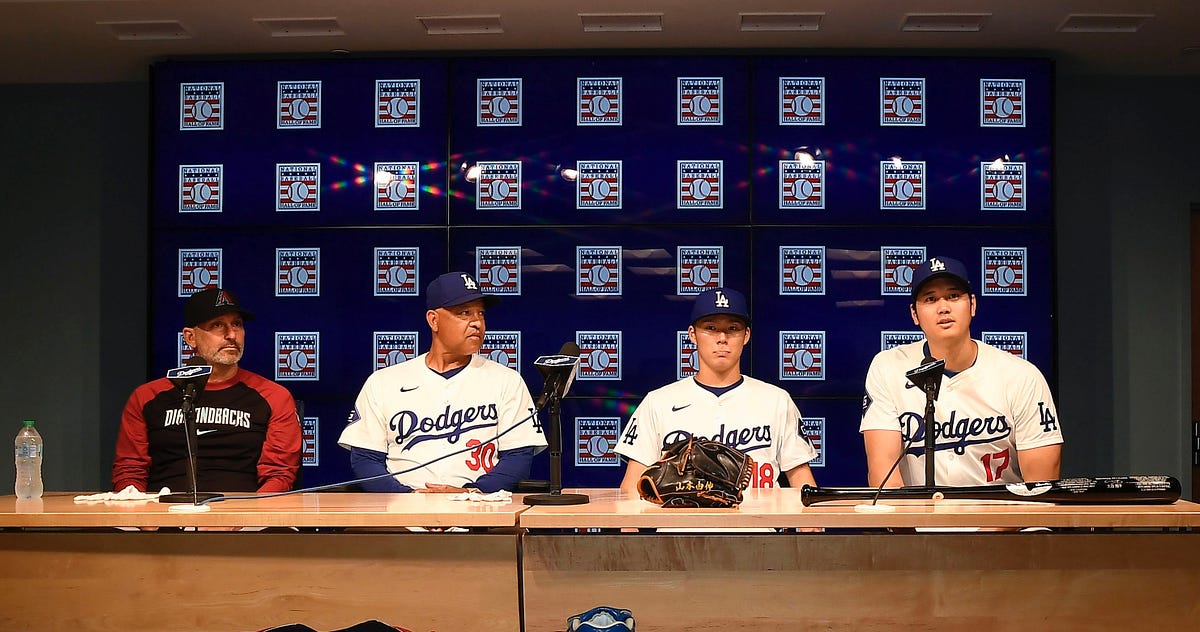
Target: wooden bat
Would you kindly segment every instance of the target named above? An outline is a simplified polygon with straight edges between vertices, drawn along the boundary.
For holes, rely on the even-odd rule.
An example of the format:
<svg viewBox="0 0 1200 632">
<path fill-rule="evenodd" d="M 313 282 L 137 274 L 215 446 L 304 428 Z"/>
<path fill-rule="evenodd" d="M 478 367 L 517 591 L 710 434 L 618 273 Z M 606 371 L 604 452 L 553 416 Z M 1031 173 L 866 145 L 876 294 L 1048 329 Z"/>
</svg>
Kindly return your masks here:
<svg viewBox="0 0 1200 632">
<path fill-rule="evenodd" d="M 1172 476 L 1152 475 L 1145 476 L 1088 477 L 1068 478 L 1051 481 L 960 487 L 912 487 L 890 488 L 853 487 L 843 488 L 803 486 L 801 490 L 801 501 L 804 506 L 833 501 L 854 501 L 871 500 L 877 497 L 882 500 L 901 499 L 939 500 L 944 499 L 1011 500 L 1080 505 L 1093 504 L 1169 504 L 1179 500 L 1181 493 L 1181 483 Z"/>
</svg>

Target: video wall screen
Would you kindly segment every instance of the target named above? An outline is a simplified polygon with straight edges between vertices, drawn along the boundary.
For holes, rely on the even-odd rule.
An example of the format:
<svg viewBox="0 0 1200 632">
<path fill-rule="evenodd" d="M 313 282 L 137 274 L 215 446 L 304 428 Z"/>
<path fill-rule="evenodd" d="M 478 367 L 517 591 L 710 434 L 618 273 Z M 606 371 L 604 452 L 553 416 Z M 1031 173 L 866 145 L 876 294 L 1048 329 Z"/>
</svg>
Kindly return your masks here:
<svg viewBox="0 0 1200 632">
<path fill-rule="evenodd" d="M 158 375 L 188 359 L 180 334 L 185 297 L 218 284 L 235 292 L 257 317 L 248 327 L 244 367 L 283 383 L 303 406 L 305 486 L 352 479 L 347 453 L 336 444 L 360 385 L 371 372 L 428 350 L 424 286 L 442 271 L 467 270 L 503 301 L 489 313 L 484 354 L 519 371 L 536 395 L 543 383 L 532 361 L 572 341 L 583 350 L 579 375 L 563 408 L 564 485 L 583 487 L 615 486 L 625 467 L 612 449 L 644 393 L 695 373 L 696 363 L 686 332 L 692 296 L 711 287 L 734 287 L 749 296 L 754 320 L 742 370 L 792 393 L 820 455 L 813 471 L 822 485 L 864 485 L 867 469 L 858 427 L 865 372 L 879 350 L 921 339 L 907 312 L 912 268 L 929 256 L 944 255 L 966 262 L 979 303 L 973 336 L 1027 358 L 1054 379 L 1054 241 L 1051 198 L 1052 63 L 1039 59 L 663 55 L 167 62 L 155 66 L 152 238 L 152 370 Z M 546 477 L 547 458 L 539 455 L 533 475 Z"/>
</svg>

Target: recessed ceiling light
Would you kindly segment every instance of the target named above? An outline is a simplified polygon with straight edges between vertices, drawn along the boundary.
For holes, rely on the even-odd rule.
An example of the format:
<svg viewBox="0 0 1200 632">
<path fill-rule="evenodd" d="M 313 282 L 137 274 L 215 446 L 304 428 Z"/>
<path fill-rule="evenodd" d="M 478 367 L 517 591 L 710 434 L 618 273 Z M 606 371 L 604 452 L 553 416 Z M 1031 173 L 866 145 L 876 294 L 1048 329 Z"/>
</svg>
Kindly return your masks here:
<svg viewBox="0 0 1200 632">
<path fill-rule="evenodd" d="M 189 39 L 193 36 L 177 21 L 102 21 L 95 24 L 107 27 L 118 40 L 168 40 Z"/>
<path fill-rule="evenodd" d="M 982 30 L 984 24 L 991 15 L 987 13 L 979 14 L 937 13 L 939 14 L 907 14 L 900 27 L 900 31 L 917 32 L 977 32 Z"/>
<path fill-rule="evenodd" d="M 500 15 L 469 15 L 467 16 L 428 16 L 416 18 L 422 23 L 428 35 L 449 35 L 472 34 L 504 33 L 504 29 L 500 21 Z"/>
<path fill-rule="evenodd" d="M 1127 33 L 1136 32 L 1149 20 L 1156 16 L 1149 14 L 1071 14 L 1058 28 L 1059 32 L 1094 33 Z"/>
<path fill-rule="evenodd" d="M 815 31 L 819 30 L 824 13 L 740 13 L 741 22 L 740 31 Z"/>
<path fill-rule="evenodd" d="M 588 14 L 579 14 L 584 32 L 657 32 L 663 30 L 662 13 L 648 14 Z"/>
<path fill-rule="evenodd" d="M 308 37 L 331 36 L 343 36 L 347 34 L 339 25 L 336 18 L 255 18 L 252 20 L 262 26 L 271 37 Z"/>
</svg>

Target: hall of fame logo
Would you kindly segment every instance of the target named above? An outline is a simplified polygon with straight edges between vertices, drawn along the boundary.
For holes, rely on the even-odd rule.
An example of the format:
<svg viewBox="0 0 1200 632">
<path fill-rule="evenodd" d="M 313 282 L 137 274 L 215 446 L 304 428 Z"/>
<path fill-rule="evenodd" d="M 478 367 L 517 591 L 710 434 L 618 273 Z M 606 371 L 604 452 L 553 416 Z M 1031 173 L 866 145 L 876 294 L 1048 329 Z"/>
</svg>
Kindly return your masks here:
<svg viewBox="0 0 1200 632">
<path fill-rule="evenodd" d="M 375 196 L 374 211 L 395 210 L 419 210 L 420 166 L 419 162 L 377 162 L 374 166 L 374 178 Z"/>
<path fill-rule="evenodd" d="M 913 274 L 916 268 L 926 260 L 926 247 L 908 247 L 882 246 L 880 250 L 881 256 L 881 296 L 895 295 L 910 296 L 912 289 Z"/>
<path fill-rule="evenodd" d="M 577 94 L 579 106 L 577 113 L 577 126 L 616 126 L 622 124 L 623 104 L 623 80 L 620 76 L 608 78 L 577 78 Z"/>
<path fill-rule="evenodd" d="M 801 436 L 806 438 L 816 451 L 816 457 L 808 462 L 809 467 L 822 467 L 827 464 L 824 458 L 826 437 L 826 417 L 802 417 L 800 421 L 800 428 Z"/>
<path fill-rule="evenodd" d="M 622 292 L 622 246 L 576 246 L 576 295 L 608 295 L 619 296 Z"/>
<path fill-rule="evenodd" d="M 699 370 L 698 346 L 692 341 L 686 330 L 677 332 L 677 355 L 678 359 L 677 372 L 677 379 L 681 379 L 697 375 Z"/>
<path fill-rule="evenodd" d="M 825 285 L 826 250 L 824 246 L 780 246 L 779 255 L 780 282 L 779 289 L 780 295 L 825 295 Z"/>
<path fill-rule="evenodd" d="M 521 342 L 521 331 L 487 331 L 479 353 L 490 360 L 499 364 L 515 370 L 520 370 Z"/>
<path fill-rule="evenodd" d="M 380 80 L 375 81 L 376 122 L 374 127 L 420 127 L 420 107 L 421 83 L 419 79 L 397 80 Z"/>
<path fill-rule="evenodd" d="M 678 265 L 677 272 L 677 293 L 682 296 L 689 295 L 695 295 L 709 289 L 721 287 L 723 279 L 723 246 L 677 246 Z"/>
<path fill-rule="evenodd" d="M 1027 353 L 1028 337 L 1027 332 L 985 332 L 981 332 L 981 339 L 984 343 L 1008 352 L 1020 358 L 1028 359 Z"/>
<path fill-rule="evenodd" d="M 723 188 L 722 184 L 723 160 L 678 160 L 677 165 L 677 180 L 678 186 L 677 207 L 681 209 L 704 208 L 721 208 L 723 200 Z"/>
<path fill-rule="evenodd" d="M 622 375 L 621 366 L 621 349 L 622 331 L 577 331 L 575 337 L 580 350 L 580 363 L 577 375 L 577 380 L 620 380 Z"/>
<path fill-rule="evenodd" d="M 179 212 L 183 213 L 194 212 L 222 212 L 223 165 L 219 164 L 211 165 L 181 165 L 179 180 Z"/>
<path fill-rule="evenodd" d="M 576 167 L 578 173 L 576 184 L 576 208 L 580 210 L 585 209 L 622 209 L 622 175 L 623 161 L 617 159 L 611 161 L 578 161 Z"/>
<path fill-rule="evenodd" d="M 781 331 L 779 336 L 780 344 L 780 380 L 825 380 L 825 361 L 826 331 Z"/>
<path fill-rule="evenodd" d="M 276 332 L 275 337 L 275 381 L 319 381 L 319 332 Z"/>
<path fill-rule="evenodd" d="M 924 105 L 925 97 L 925 78 L 880 78 L 880 125 L 885 126 L 924 126 L 926 121 Z"/>
<path fill-rule="evenodd" d="M 224 121 L 224 82 L 213 82 L 209 83 L 180 83 L 180 131 L 197 130 L 222 130 Z"/>
<path fill-rule="evenodd" d="M 880 331 L 880 351 L 886 350 L 903 345 L 924 340 L 924 334 L 919 331 Z"/>
<path fill-rule="evenodd" d="M 984 286 L 981 293 L 985 296 L 1027 296 L 1026 278 L 1027 252 L 1026 247 L 981 247 Z"/>
<path fill-rule="evenodd" d="M 418 289 L 419 267 L 419 247 L 374 247 L 374 296 L 416 296 L 420 293 Z"/>
<path fill-rule="evenodd" d="M 615 450 L 618 441 L 620 417 L 575 417 L 576 460 L 575 466 L 620 466 L 620 459 Z"/>
<path fill-rule="evenodd" d="M 301 420 L 301 434 L 302 438 L 301 455 L 301 465 L 306 466 L 319 466 L 319 447 L 318 443 L 319 431 L 319 417 L 303 417 Z"/>
<path fill-rule="evenodd" d="M 678 125 L 721 125 L 723 121 L 723 77 L 677 77 L 679 107 L 677 121 Z"/>
<path fill-rule="evenodd" d="M 880 210 L 924 210 L 926 206 L 926 165 L 924 161 L 900 161 L 886 160 L 880 162 Z"/>
<path fill-rule="evenodd" d="M 981 210 L 1026 210 L 1026 162 L 1005 162 L 1001 165 L 997 165 L 993 162 L 984 162 L 980 164 L 981 180 Z"/>
<path fill-rule="evenodd" d="M 503 79 L 477 79 L 478 108 L 477 125 L 481 127 L 510 126 L 522 126 L 522 94 L 523 80 L 519 78 L 507 78 Z"/>
<path fill-rule="evenodd" d="M 476 268 L 475 277 L 479 282 L 481 291 L 485 294 L 498 294 L 517 295 L 521 294 L 521 248 L 516 245 L 506 247 L 476 247 Z"/>
<path fill-rule="evenodd" d="M 479 172 L 476 184 L 476 210 L 503 209 L 521 209 L 521 161 L 478 162 Z"/>
<path fill-rule="evenodd" d="M 188 360 L 190 360 L 195 354 L 195 350 L 185 342 L 184 337 L 182 332 L 176 332 L 177 342 L 177 361 L 176 366 L 181 367 L 186 365 Z"/>
<path fill-rule="evenodd" d="M 320 163 L 281 163 L 276 165 L 276 211 L 318 211 L 320 207 L 319 189 L 320 185 Z"/>
<path fill-rule="evenodd" d="M 277 129 L 301 128 L 321 128 L 321 99 L 322 81 L 317 81 L 277 81 L 278 90 Z"/>
<path fill-rule="evenodd" d="M 219 287 L 222 279 L 222 248 L 214 249 L 180 249 L 178 253 L 179 273 L 178 297 L 186 297 L 205 289 Z"/>
<path fill-rule="evenodd" d="M 379 332 L 373 332 L 373 370 L 377 370 L 415 358 L 418 354 L 418 331 L 401 331 Z"/>
<path fill-rule="evenodd" d="M 824 125 L 825 121 L 824 99 L 825 93 L 825 77 L 779 77 L 779 125 Z"/>
<path fill-rule="evenodd" d="M 1026 120 L 1023 106 L 1025 97 L 1025 79 L 988 79 L 980 79 L 980 126 L 985 127 L 1025 127 Z"/>
<path fill-rule="evenodd" d="M 276 281 L 275 296 L 320 296 L 320 248 L 276 248 Z"/>
<path fill-rule="evenodd" d="M 817 160 L 799 161 L 795 160 L 780 160 L 779 165 L 779 209 L 825 209 L 825 160 Z"/>
</svg>

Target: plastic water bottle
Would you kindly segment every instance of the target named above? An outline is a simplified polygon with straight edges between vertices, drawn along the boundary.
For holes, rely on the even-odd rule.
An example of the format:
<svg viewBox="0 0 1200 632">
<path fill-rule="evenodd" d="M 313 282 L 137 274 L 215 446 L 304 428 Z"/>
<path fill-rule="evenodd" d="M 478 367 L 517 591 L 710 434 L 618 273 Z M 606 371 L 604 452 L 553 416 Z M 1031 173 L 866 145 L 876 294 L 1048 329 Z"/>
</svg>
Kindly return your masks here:
<svg viewBox="0 0 1200 632">
<path fill-rule="evenodd" d="M 34 426 L 34 420 L 25 420 L 21 429 L 15 438 L 15 454 L 16 472 L 15 493 L 18 498 L 26 499 L 39 498 L 43 495 L 43 485 L 41 468 L 43 453 L 43 440 Z"/>
</svg>

